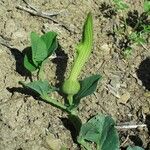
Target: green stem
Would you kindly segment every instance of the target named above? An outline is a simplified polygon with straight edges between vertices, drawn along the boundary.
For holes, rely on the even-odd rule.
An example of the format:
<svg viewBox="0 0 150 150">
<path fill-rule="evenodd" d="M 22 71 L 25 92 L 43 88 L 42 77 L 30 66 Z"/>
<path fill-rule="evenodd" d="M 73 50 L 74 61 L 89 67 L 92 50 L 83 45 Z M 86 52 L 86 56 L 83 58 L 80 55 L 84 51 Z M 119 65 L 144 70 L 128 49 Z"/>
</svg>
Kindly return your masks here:
<svg viewBox="0 0 150 150">
<path fill-rule="evenodd" d="M 66 111 L 66 112 L 70 113 L 68 109 L 67 111 L 67 107 L 59 102 L 57 100 L 53 99 L 47 95 L 41 95 L 40 97 L 45 101 L 51 104 L 56 107 L 61 109 L 62 110 Z"/>
<path fill-rule="evenodd" d="M 100 147 L 99 144 L 97 144 L 97 148 L 95 149 L 100 150 L 102 149 Z"/>
<path fill-rule="evenodd" d="M 67 99 L 69 102 L 70 107 L 73 103 L 73 95 L 68 95 L 67 98 Z"/>
<path fill-rule="evenodd" d="M 39 69 L 38 74 L 38 79 L 42 81 L 44 81 L 46 78 L 44 70 L 44 66 L 43 63 L 42 63 Z"/>
<path fill-rule="evenodd" d="M 90 144 L 88 144 L 83 140 L 79 142 L 86 150 L 92 150 L 89 145 Z"/>
</svg>

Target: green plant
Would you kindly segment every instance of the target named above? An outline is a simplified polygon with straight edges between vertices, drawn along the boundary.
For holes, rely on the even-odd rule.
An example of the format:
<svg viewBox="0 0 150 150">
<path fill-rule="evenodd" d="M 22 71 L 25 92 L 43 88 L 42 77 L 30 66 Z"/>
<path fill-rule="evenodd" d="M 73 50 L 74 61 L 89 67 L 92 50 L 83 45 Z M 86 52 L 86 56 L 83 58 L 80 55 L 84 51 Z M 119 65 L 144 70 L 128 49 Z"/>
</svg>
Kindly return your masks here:
<svg viewBox="0 0 150 150">
<path fill-rule="evenodd" d="M 80 84 L 78 80 L 78 77 L 81 71 L 81 70 L 85 63 L 88 59 L 91 53 L 93 42 L 93 27 L 92 16 L 89 14 L 88 18 L 85 23 L 84 27 L 83 36 L 81 41 L 76 47 L 76 56 L 73 67 L 72 68 L 68 79 L 66 80 L 65 81 L 62 88 L 64 93 L 68 95 L 68 98 L 67 96 L 70 105 L 72 105 L 73 101 L 73 96 L 79 92 L 80 88 Z"/>
<path fill-rule="evenodd" d="M 49 56 L 53 54 L 57 48 L 58 44 L 56 37 L 58 35 L 54 32 L 49 32 L 45 34 L 40 37 L 35 33 L 33 31 L 31 34 L 31 48 L 26 51 L 24 59 L 24 66 L 31 74 L 36 71 L 37 71 L 37 80 L 33 81 L 29 83 L 25 83 L 21 82 L 22 85 L 26 88 L 32 90 L 37 93 L 42 100 L 47 102 L 60 109 L 67 112 L 68 113 L 68 117 L 70 120 L 74 125 L 76 129 L 77 135 L 79 134 L 81 127 L 84 129 L 84 127 L 82 127 L 82 123 L 77 114 L 77 108 L 82 98 L 87 96 L 93 93 L 95 90 L 98 82 L 101 77 L 100 75 L 94 75 L 84 78 L 86 79 L 80 80 L 78 79 L 79 73 L 80 75 L 81 70 L 87 61 L 90 55 L 92 50 L 93 40 L 93 24 L 92 17 L 91 13 L 89 13 L 85 22 L 83 29 L 83 34 L 81 42 L 76 46 L 76 57 L 69 76 L 64 82 L 62 88 L 60 87 L 59 89 L 54 87 L 55 86 L 50 85 L 46 78 L 44 71 L 44 65 Z M 59 101 L 50 97 L 51 92 L 58 91 L 58 90 L 63 92 L 63 93 L 67 95 L 67 103 L 65 103 L 66 99 L 63 104 Z M 77 140 L 79 144 L 83 145 L 82 144 L 81 140 Z M 83 146 L 85 146 L 84 143 Z"/>
<path fill-rule="evenodd" d="M 115 5 L 115 7 L 116 11 L 120 11 L 121 10 L 122 11 L 128 9 L 130 7 L 122 0 L 112 0 Z"/>
<path fill-rule="evenodd" d="M 53 54 L 57 48 L 58 44 L 56 37 L 58 35 L 54 32 L 49 32 L 39 37 L 36 33 L 32 32 L 31 35 L 31 46 L 25 54 L 24 59 L 24 66 L 31 74 L 36 71 L 37 75 L 37 79 L 29 83 L 20 82 L 24 87 L 33 91 L 44 101 L 49 103 L 54 106 L 68 113 L 68 118 L 72 123 L 76 130 L 76 139 L 77 143 L 81 145 L 84 149 L 89 150 L 95 149 L 98 150 L 109 150 L 111 146 L 111 150 L 119 150 L 119 139 L 117 131 L 115 127 L 115 122 L 110 116 L 99 114 L 95 116 L 85 123 L 82 123 L 78 115 L 77 107 L 79 106 L 81 100 L 85 97 L 93 93 L 96 89 L 98 82 L 102 77 L 99 75 L 92 75 L 83 79 L 84 80 L 79 80 L 78 78 L 83 67 L 89 58 L 92 50 L 93 40 L 93 24 L 92 17 L 91 13 L 89 13 L 85 22 L 83 29 L 83 34 L 81 42 L 77 45 L 76 50 L 76 57 L 72 67 L 68 78 L 63 83 L 62 87 L 57 88 L 49 84 L 49 82 L 46 78 L 44 70 L 44 65 L 49 56 Z M 50 94 L 55 91 L 61 91 L 68 96 L 66 100 L 64 96 L 64 103 L 62 103 L 58 100 L 51 97 Z M 63 147 L 61 148 L 65 150 L 67 148 Z M 130 146 L 128 150 L 131 150 Z M 132 150 L 138 150 L 137 148 Z"/>
<path fill-rule="evenodd" d="M 40 37 L 34 32 L 32 32 L 31 35 L 31 47 L 26 53 L 24 59 L 24 67 L 30 72 L 34 72 L 32 71 L 38 70 L 38 78 L 42 80 L 44 80 L 43 66 L 46 61 L 50 55 L 52 55 L 57 48 L 58 47 L 58 43 L 56 38 L 57 34 L 54 32 L 48 32 Z"/>
<path fill-rule="evenodd" d="M 31 89 L 38 93 L 42 99 L 47 101 L 56 106 L 56 107 L 60 107 L 68 112 L 72 113 L 73 108 L 77 107 L 79 104 L 80 99 L 88 95 L 93 93 L 95 91 L 98 81 L 101 77 L 100 75 L 93 75 L 80 81 L 78 77 L 85 63 L 88 59 L 91 53 L 92 48 L 93 36 L 93 30 L 92 15 L 89 13 L 83 28 L 83 36 L 81 42 L 77 45 L 76 50 L 76 57 L 68 79 L 64 81 L 62 88 L 58 89 L 56 88 L 51 86 L 46 79 L 44 72 L 44 67 L 43 67 L 48 57 L 54 53 L 57 48 L 58 44 L 56 37 L 58 35 L 54 32 L 49 32 L 45 34 L 40 37 L 35 33 L 33 31 L 31 34 L 31 49 L 28 50 L 25 55 L 24 60 L 24 67 L 30 71 L 31 73 L 36 70 L 38 70 L 37 75 L 39 80 L 31 82 L 27 84 L 23 83 L 24 87 Z M 57 101 L 52 99 L 49 95 L 52 91 L 62 90 L 62 92 L 68 95 L 67 99 L 69 103 L 64 104 L 64 105 Z"/>
<path fill-rule="evenodd" d="M 139 14 L 137 10 L 129 11 L 126 10 L 130 7 L 122 0 L 112 0 L 113 3 L 116 11 L 117 12 L 121 11 L 122 12 L 120 16 L 119 12 L 118 15 L 120 20 L 119 21 L 117 17 L 117 22 L 120 24 L 115 24 L 114 27 L 113 32 L 115 33 L 115 37 L 117 40 L 119 47 L 120 48 L 122 49 L 122 53 L 125 58 L 127 58 L 132 54 L 132 50 L 135 44 L 136 45 L 140 45 L 145 48 L 144 44 L 147 44 L 148 39 L 150 31 L 150 22 L 148 16 L 149 18 L 150 10 L 150 1 L 144 1 L 143 8 L 143 13 Z"/>
</svg>

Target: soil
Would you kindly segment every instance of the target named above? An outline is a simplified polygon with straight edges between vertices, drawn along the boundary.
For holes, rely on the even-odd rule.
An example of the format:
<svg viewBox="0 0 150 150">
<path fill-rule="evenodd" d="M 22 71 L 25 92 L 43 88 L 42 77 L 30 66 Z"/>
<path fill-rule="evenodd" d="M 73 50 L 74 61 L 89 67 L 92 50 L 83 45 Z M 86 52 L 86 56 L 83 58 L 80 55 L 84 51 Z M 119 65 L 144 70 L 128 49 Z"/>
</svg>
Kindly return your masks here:
<svg viewBox="0 0 150 150">
<path fill-rule="evenodd" d="M 37 100 L 23 91 L 19 81 L 29 81 L 24 70 L 22 65 L 23 57 L 22 51 L 30 45 L 30 33 L 34 31 L 40 34 L 50 31 L 54 31 L 58 33 L 58 39 L 61 46 L 61 51 L 58 55 L 63 54 L 69 60 L 61 59 L 49 60 L 45 67 L 47 77 L 50 83 L 54 85 L 62 82 L 69 71 L 75 52 L 76 43 L 81 39 L 82 27 L 87 13 L 91 10 L 94 20 L 94 43 L 92 55 L 82 71 L 80 78 L 83 78 L 91 74 L 101 74 L 103 78 L 99 84 L 95 93 L 82 101 L 79 110 L 80 117 L 84 122 L 92 116 L 98 113 L 102 113 L 110 115 L 116 120 L 117 124 L 125 123 L 134 124 L 150 123 L 150 97 L 147 92 L 150 88 L 150 67 L 149 51 L 150 45 L 146 44 L 147 50 L 140 46 L 135 46 L 131 56 L 127 59 L 122 58 L 121 54 L 114 44 L 113 37 L 107 35 L 107 31 L 112 29 L 112 19 L 105 18 L 99 9 L 103 1 L 101 0 L 43 0 L 28 0 L 29 4 L 34 5 L 38 9 L 45 12 L 53 12 L 60 13 L 56 16 L 51 17 L 59 22 L 57 23 L 48 19 L 32 15 L 22 10 L 16 8 L 18 5 L 25 6 L 25 2 L 18 0 L 0 0 L 0 57 L 1 61 L 0 66 L 0 150 L 48 150 L 56 146 L 55 150 L 59 150 L 60 145 L 64 145 L 70 150 L 77 150 L 79 149 L 78 145 L 73 142 L 70 130 L 65 127 L 62 119 L 66 117 L 66 113 L 42 101 Z M 122 144 L 129 135 L 129 140 L 122 145 L 125 147 L 129 144 L 137 145 L 149 150 L 150 141 L 149 128 L 139 128 L 137 129 L 126 129 L 119 131 L 119 133 L 121 142 Z M 131 9 L 135 9 L 141 12 L 143 0 L 135 0 L 127 2 L 131 5 Z M 52 95 L 63 101 L 61 96 L 55 93 Z M 110 4 L 110 1 L 104 1 L 109 4 Z"/>
</svg>

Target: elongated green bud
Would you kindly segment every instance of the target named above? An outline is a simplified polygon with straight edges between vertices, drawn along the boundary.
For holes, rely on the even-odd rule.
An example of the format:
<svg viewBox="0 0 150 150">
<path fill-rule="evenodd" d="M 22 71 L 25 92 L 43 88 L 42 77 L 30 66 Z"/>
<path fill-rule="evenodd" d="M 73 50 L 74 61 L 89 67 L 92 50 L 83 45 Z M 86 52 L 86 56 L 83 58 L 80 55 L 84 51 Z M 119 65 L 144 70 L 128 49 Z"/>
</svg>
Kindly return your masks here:
<svg viewBox="0 0 150 150">
<path fill-rule="evenodd" d="M 89 13 L 86 20 L 84 25 L 82 39 L 81 41 L 76 47 L 77 52 L 75 60 L 69 77 L 64 83 L 62 88 L 64 93 L 66 93 L 68 95 L 68 99 L 71 99 L 72 99 L 73 95 L 77 94 L 80 89 L 80 84 L 77 79 L 81 71 L 81 70 L 85 63 L 88 59 L 90 55 L 92 50 L 93 40 L 93 22 L 91 13 Z M 69 100 L 71 101 L 73 100 Z"/>
</svg>

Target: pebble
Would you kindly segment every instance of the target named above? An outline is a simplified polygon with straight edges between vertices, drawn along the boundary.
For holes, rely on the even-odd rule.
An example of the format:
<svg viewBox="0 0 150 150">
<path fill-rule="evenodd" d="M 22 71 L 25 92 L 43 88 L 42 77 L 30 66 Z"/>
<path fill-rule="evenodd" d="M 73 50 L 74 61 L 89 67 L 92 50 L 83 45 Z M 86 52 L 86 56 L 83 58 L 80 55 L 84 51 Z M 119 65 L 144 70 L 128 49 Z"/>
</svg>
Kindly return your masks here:
<svg viewBox="0 0 150 150">
<path fill-rule="evenodd" d="M 53 150 L 60 150 L 62 146 L 61 140 L 60 139 L 56 139 L 52 134 L 49 134 L 46 138 L 46 142 L 50 149 Z"/>
<path fill-rule="evenodd" d="M 121 94 L 120 101 L 119 99 L 120 103 L 126 104 L 130 98 L 130 93 L 129 92 L 125 92 L 122 96 Z"/>
<path fill-rule="evenodd" d="M 106 54 L 106 56 L 110 54 L 110 49 L 109 45 L 105 43 L 105 44 L 102 45 L 100 49 L 103 51 L 103 55 L 105 56 Z"/>
</svg>

